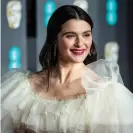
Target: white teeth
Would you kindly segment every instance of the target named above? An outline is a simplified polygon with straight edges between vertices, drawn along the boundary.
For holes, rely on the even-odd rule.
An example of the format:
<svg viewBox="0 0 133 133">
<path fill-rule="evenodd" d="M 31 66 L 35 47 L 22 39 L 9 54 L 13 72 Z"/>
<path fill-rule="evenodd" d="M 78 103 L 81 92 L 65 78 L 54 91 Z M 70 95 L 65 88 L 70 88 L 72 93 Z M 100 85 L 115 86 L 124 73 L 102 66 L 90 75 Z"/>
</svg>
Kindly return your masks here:
<svg viewBox="0 0 133 133">
<path fill-rule="evenodd" d="M 78 53 L 82 53 L 84 51 L 74 51 L 72 52 Z"/>
<path fill-rule="evenodd" d="M 79 51 L 73 50 L 73 52 L 83 52 L 83 50 Z"/>
</svg>

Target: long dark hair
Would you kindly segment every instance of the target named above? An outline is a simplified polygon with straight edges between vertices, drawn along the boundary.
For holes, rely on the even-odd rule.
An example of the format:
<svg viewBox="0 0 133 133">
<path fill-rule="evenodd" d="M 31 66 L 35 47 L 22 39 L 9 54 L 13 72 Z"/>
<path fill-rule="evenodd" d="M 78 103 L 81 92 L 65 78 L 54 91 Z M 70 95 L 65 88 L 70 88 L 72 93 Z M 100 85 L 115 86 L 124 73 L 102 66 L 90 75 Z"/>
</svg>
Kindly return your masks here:
<svg viewBox="0 0 133 133">
<path fill-rule="evenodd" d="M 48 79 L 49 79 L 50 69 L 50 68 L 55 67 L 58 61 L 58 52 L 56 52 L 56 54 L 54 54 L 55 52 L 55 41 L 57 40 L 57 36 L 58 34 L 61 30 L 61 26 L 66 22 L 71 19 L 78 19 L 86 21 L 91 27 L 91 31 L 93 28 L 93 23 L 91 18 L 90 17 L 84 10 L 77 6 L 71 5 L 65 5 L 60 7 L 54 12 L 49 20 L 47 28 L 47 35 L 45 43 L 40 53 L 39 58 L 40 63 L 42 67 L 42 70 L 47 70 Z M 91 47 L 90 56 L 88 53 L 88 55 L 84 61 L 85 66 L 86 65 L 93 62 L 97 60 L 97 54 L 94 42 L 93 40 L 92 43 Z M 57 51 L 57 48 L 56 50 Z"/>
</svg>

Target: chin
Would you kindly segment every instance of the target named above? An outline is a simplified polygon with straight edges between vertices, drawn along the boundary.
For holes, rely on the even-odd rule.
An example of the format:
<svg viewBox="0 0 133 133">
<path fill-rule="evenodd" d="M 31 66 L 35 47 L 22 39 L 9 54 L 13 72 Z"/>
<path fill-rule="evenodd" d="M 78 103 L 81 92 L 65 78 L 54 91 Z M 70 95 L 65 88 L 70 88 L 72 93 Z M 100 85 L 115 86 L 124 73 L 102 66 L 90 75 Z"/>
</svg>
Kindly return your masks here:
<svg viewBox="0 0 133 133">
<path fill-rule="evenodd" d="M 86 54 L 80 56 L 70 55 L 68 56 L 69 60 L 74 63 L 83 63 L 83 62 L 87 56 Z"/>
<path fill-rule="evenodd" d="M 71 61 L 74 63 L 83 63 L 84 59 L 72 59 Z"/>
</svg>

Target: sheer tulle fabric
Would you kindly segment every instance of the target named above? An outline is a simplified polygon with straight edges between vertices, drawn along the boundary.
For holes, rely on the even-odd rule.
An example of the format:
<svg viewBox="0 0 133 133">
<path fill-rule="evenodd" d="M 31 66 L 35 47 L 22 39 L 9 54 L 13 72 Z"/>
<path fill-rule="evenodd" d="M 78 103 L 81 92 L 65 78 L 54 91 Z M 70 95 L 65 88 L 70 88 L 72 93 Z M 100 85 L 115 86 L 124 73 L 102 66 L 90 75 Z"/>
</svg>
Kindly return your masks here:
<svg viewBox="0 0 133 133">
<path fill-rule="evenodd" d="M 124 86 L 121 78 L 119 73 L 119 69 L 117 63 L 115 68 L 113 68 L 111 63 L 104 60 L 100 60 L 88 65 L 82 70 L 83 72 L 81 80 L 82 84 L 86 91 L 86 96 L 81 96 L 76 99 L 60 100 L 62 101 L 55 100 L 42 98 L 35 93 L 31 87 L 27 77 L 30 72 L 10 72 L 3 77 L 2 82 L 2 92 L 1 96 L 2 104 L 1 106 L 2 112 L 1 118 L 2 122 L 2 133 L 12 133 L 17 130 L 20 133 L 28 132 L 43 133 L 90 133 L 133 133 L 133 94 Z"/>
</svg>

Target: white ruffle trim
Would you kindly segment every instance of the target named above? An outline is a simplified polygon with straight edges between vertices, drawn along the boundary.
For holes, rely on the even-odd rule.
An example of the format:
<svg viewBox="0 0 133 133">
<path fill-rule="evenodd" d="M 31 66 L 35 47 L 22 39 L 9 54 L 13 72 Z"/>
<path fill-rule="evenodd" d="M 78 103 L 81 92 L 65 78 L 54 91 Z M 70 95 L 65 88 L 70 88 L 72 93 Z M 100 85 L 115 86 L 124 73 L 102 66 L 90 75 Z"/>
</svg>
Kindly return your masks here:
<svg viewBox="0 0 133 133">
<path fill-rule="evenodd" d="M 2 133 L 13 133 L 15 128 L 19 127 L 24 124 L 24 127 L 33 131 L 37 133 L 51 132 L 58 133 L 64 132 L 65 133 L 72 133 L 76 132 L 81 133 L 101 133 L 105 132 L 108 133 L 133 133 L 133 95 L 126 87 L 119 83 L 111 77 L 104 85 L 103 82 L 94 81 L 91 79 L 95 76 L 92 73 L 92 78 L 90 78 L 90 72 L 86 74 L 82 80 L 83 85 L 85 88 L 87 93 L 86 96 L 82 96 L 76 99 L 60 100 L 62 101 L 46 99 L 42 98 L 34 92 L 30 86 L 27 76 L 28 76 L 29 72 L 23 73 L 25 72 L 9 72 L 5 77 L 2 83 L 2 93 L 1 97 L 2 101 L 2 114 L 1 118 L 2 122 Z M 108 76 L 104 75 L 103 79 Z M 96 69 L 91 69 L 96 71 L 97 73 Z M 92 63 L 89 67 L 91 68 Z"/>
</svg>

